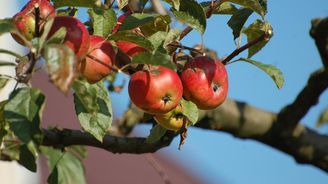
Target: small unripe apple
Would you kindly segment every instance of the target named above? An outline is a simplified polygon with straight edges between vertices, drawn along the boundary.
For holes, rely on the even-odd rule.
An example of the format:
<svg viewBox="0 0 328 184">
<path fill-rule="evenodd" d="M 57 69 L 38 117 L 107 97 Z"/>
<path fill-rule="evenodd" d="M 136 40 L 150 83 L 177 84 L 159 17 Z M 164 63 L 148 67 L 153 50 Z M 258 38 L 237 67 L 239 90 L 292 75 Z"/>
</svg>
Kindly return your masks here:
<svg viewBox="0 0 328 184">
<path fill-rule="evenodd" d="M 86 55 L 88 51 L 90 42 L 90 37 L 88 31 L 83 23 L 79 20 L 73 17 L 67 16 L 56 16 L 54 20 L 53 24 L 50 31 L 48 35 L 48 39 L 49 38 L 57 31 L 62 27 L 66 27 L 67 33 L 64 40 L 64 44 L 73 50 L 73 51 L 76 55 L 78 61 L 81 61 Z"/>
<path fill-rule="evenodd" d="M 38 6 L 39 8 L 39 27 L 40 35 L 43 31 L 43 28 L 45 24 L 45 22 L 51 18 L 55 17 L 56 12 L 54 8 L 50 2 L 46 0 L 31 0 L 13 17 L 13 21 L 19 32 L 23 35 L 26 40 L 32 40 L 36 35 L 37 37 L 35 27 L 36 29 L 35 11 L 35 7 Z M 13 38 L 19 43 L 23 45 L 24 41 L 16 34 L 12 33 Z"/>
<path fill-rule="evenodd" d="M 215 108 L 224 102 L 227 96 L 228 90 L 228 78 L 226 69 L 224 65 L 218 60 L 214 61 L 215 60 L 205 56 L 195 57 L 192 61 L 186 63 L 180 77 L 183 84 L 183 95 L 186 99 L 191 101 L 195 103 L 199 109 L 207 110 Z"/>
<path fill-rule="evenodd" d="M 105 77 L 112 71 L 111 69 L 115 59 L 115 51 L 112 46 L 110 42 L 106 41 L 103 37 L 99 36 L 92 35 L 91 37 L 90 35 L 90 47 L 88 53 L 88 54 L 84 60 L 80 62 L 78 67 L 81 74 L 86 78 L 89 83 L 95 83 L 101 80 Z"/>
<path fill-rule="evenodd" d="M 155 121 L 163 127 L 169 130 L 176 131 L 180 130 L 183 126 L 185 120 L 186 126 L 188 126 L 190 125 L 190 121 L 183 115 L 183 111 L 181 103 L 174 108 L 174 109 L 167 113 L 163 114 L 158 114 L 154 116 Z"/>
<path fill-rule="evenodd" d="M 128 87 L 128 91 L 132 102 L 138 107 L 144 111 L 151 114 L 161 114 L 166 113 L 170 111 L 178 105 L 182 97 L 183 88 L 179 76 L 175 72 L 168 68 L 161 66 L 156 67 L 151 67 L 147 70 L 142 70 L 138 71 L 132 75 Z"/>
</svg>

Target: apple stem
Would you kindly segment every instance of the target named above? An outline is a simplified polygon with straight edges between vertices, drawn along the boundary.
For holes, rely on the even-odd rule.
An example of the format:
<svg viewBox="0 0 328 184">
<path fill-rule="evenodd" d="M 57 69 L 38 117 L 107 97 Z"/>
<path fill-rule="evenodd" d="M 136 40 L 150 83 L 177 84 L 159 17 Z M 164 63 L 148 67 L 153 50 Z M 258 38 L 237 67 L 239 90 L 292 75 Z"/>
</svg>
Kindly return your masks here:
<svg viewBox="0 0 328 184">
<path fill-rule="evenodd" d="M 266 32 L 257 38 L 249 42 L 241 47 L 240 47 L 236 49 L 229 55 L 223 60 L 222 59 L 222 63 L 225 65 L 229 63 L 228 62 L 232 60 L 235 56 L 239 55 L 240 53 L 253 46 L 264 40 L 265 40 L 269 39 L 272 35 L 272 32 L 268 31 L 269 32 Z"/>
<path fill-rule="evenodd" d="M 182 145 L 184 144 L 187 137 L 187 129 L 188 131 L 187 126 L 187 120 L 185 116 L 183 118 L 183 124 L 180 130 L 180 141 L 179 145 L 178 150 L 181 150 Z"/>
</svg>

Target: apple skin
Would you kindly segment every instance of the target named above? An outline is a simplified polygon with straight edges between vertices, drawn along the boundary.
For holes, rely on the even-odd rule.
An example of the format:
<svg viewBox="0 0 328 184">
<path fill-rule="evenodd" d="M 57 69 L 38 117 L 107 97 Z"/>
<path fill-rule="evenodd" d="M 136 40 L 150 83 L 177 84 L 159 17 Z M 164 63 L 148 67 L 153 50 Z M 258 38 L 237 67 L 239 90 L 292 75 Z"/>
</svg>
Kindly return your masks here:
<svg viewBox="0 0 328 184">
<path fill-rule="evenodd" d="M 116 44 L 120 51 L 126 54 L 129 58 L 130 61 L 132 57 L 142 52 L 144 52 L 147 50 L 137 44 L 127 41 L 116 41 Z M 133 12 L 129 11 L 118 17 L 118 19 L 117 23 L 115 26 L 112 31 L 113 34 L 117 32 L 118 31 L 120 26 L 126 17 L 130 16 L 132 13 Z M 129 64 L 124 61 L 122 61 L 116 60 L 116 61 L 115 65 L 119 68 L 127 64 Z M 132 32 L 137 34 L 141 36 L 143 36 L 139 28 L 135 28 L 134 30 L 131 30 Z"/>
<path fill-rule="evenodd" d="M 183 112 L 182 105 L 180 104 L 177 106 L 172 110 L 167 113 L 163 114 L 158 114 L 154 116 L 155 121 L 160 125 L 168 130 L 177 131 L 181 129 L 183 125 L 183 121 L 184 117 L 182 113 Z M 186 119 L 187 126 L 191 125 L 190 124 L 190 122 Z"/>
<path fill-rule="evenodd" d="M 148 70 L 142 70 L 138 71 L 131 76 L 128 87 L 128 91 L 132 102 L 138 107 L 144 111 L 150 114 L 162 114 L 166 113 L 170 111 L 178 105 L 182 97 L 183 89 L 182 84 L 179 77 L 175 72 L 168 68 L 161 66 L 156 67 L 152 67 Z"/>
<path fill-rule="evenodd" d="M 56 12 L 53 6 L 49 1 L 45 0 L 31 0 L 13 17 L 13 21 L 18 30 L 25 38 L 25 39 L 29 41 L 36 37 L 35 28 L 35 4 L 39 3 L 40 17 L 40 25 L 39 29 L 41 34 L 43 32 L 43 28 L 45 24 L 46 21 L 56 16 Z M 13 38 L 19 43 L 23 45 L 24 45 L 24 41 L 16 34 L 12 33 Z"/>
<path fill-rule="evenodd" d="M 112 46 L 112 44 L 104 39 L 103 37 L 99 36 L 92 35 L 91 37 L 90 35 L 90 47 L 88 53 L 89 53 L 83 61 L 79 62 L 79 66 L 78 67 L 81 74 L 86 78 L 88 82 L 92 84 L 97 82 L 101 80 L 108 75 L 112 71 L 111 68 L 115 60 L 115 51 Z M 96 60 L 94 59 L 92 58 L 96 58 Z"/>
<path fill-rule="evenodd" d="M 180 77 L 183 84 L 183 95 L 186 99 L 191 101 L 195 103 L 199 109 L 206 110 L 214 109 L 224 102 L 227 96 L 228 90 L 228 78 L 226 69 L 224 65 L 218 60 L 214 61 L 215 60 L 205 56 L 195 57 L 192 61 L 186 63 Z"/>
<path fill-rule="evenodd" d="M 57 31 L 62 27 L 65 27 L 67 31 L 65 38 L 63 43 L 70 48 L 71 48 L 76 55 L 76 56 L 79 62 L 80 61 L 84 59 L 88 51 L 90 42 L 90 37 L 88 31 L 84 25 L 81 21 L 73 17 L 67 16 L 55 16 L 54 21 L 50 31 L 48 35 L 48 39 L 49 38 Z"/>
</svg>

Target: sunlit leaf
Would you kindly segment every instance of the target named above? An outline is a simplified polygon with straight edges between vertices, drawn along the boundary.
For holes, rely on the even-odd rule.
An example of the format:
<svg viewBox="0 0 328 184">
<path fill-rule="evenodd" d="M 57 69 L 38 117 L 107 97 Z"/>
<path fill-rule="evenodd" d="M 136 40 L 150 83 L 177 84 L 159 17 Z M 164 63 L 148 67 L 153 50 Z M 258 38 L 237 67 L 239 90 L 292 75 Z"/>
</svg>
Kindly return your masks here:
<svg viewBox="0 0 328 184">
<path fill-rule="evenodd" d="M 163 32 L 168 32 L 168 31 L 170 28 L 171 19 L 169 15 L 160 15 L 155 17 L 153 17 L 155 18 L 151 21 L 141 26 L 140 29 L 145 36 L 148 37 L 160 31 Z"/>
<path fill-rule="evenodd" d="M 279 69 L 272 65 L 260 63 L 260 62 L 249 59 L 243 58 L 238 59 L 241 61 L 249 62 L 248 63 L 252 64 L 260 69 L 270 76 L 275 83 L 278 88 L 281 89 L 284 84 L 284 77 L 282 73 Z"/>
<path fill-rule="evenodd" d="M 267 22 L 262 22 L 261 20 L 257 20 L 253 23 L 243 31 L 247 36 L 247 41 L 249 42 L 254 40 L 260 37 L 264 34 L 268 32 L 271 32 L 272 34 L 272 29 L 271 25 Z M 248 49 L 248 58 L 250 58 L 263 48 L 268 42 L 269 41 L 269 37 L 262 40 L 262 41 L 254 45 Z"/>
<path fill-rule="evenodd" d="M 133 57 L 132 62 L 132 63 L 145 64 L 149 64 L 159 66 L 159 65 L 164 66 L 170 68 L 174 70 L 177 67 L 171 62 L 171 58 L 168 54 L 157 51 L 158 52 L 153 53 L 147 52 L 143 52 Z"/>
<path fill-rule="evenodd" d="M 164 136 L 167 131 L 167 129 L 157 124 L 150 130 L 150 133 L 147 138 L 146 141 L 146 143 L 150 143 L 148 144 L 154 143 L 158 141 Z"/>
<path fill-rule="evenodd" d="M 212 14 L 234 14 L 238 9 L 232 4 L 228 2 L 223 2 L 222 4 L 212 11 Z M 205 11 L 207 11 L 210 7 L 212 3 L 210 2 L 202 2 L 201 4 Z"/>
<path fill-rule="evenodd" d="M 113 27 L 116 25 L 117 21 L 116 15 L 114 11 L 111 9 L 107 9 L 96 8 L 92 9 L 89 9 L 88 12 L 93 24 L 93 28 L 94 32 L 93 33 L 94 35 L 98 35 L 106 38 L 112 31 Z"/>
<path fill-rule="evenodd" d="M 49 169 L 51 172 L 50 176 L 48 178 L 48 182 L 51 184 L 86 184 L 85 173 L 82 161 L 77 157 L 69 151 L 63 152 L 59 150 L 48 147 L 42 147 L 41 150 L 43 154 L 47 157 L 48 161 L 48 165 Z"/>
<path fill-rule="evenodd" d="M 45 48 L 43 52 L 43 56 L 46 62 L 47 67 L 51 80 L 57 88 L 61 90 L 65 94 L 70 90 L 71 86 L 75 79 L 76 75 L 76 58 L 74 52 L 69 48 L 65 45 L 59 44 L 50 44 L 45 47 Z"/>
<path fill-rule="evenodd" d="M 180 22 L 185 23 L 189 25 L 193 28 L 197 30 L 202 33 L 204 33 L 206 28 L 206 16 L 204 10 L 201 5 L 196 2 L 198 1 L 192 0 L 181 0 L 179 9 L 171 8 L 171 11 Z"/>
<path fill-rule="evenodd" d="M 9 123 L 10 128 L 20 140 L 26 143 L 33 141 L 38 144 L 41 144 L 41 140 L 42 134 L 40 127 L 40 120 L 44 102 L 45 98 L 41 91 L 37 89 L 29 88 L 21 88 L 16 90 L 11 94 L 7 104 L 5 106 L 4 113 L 5 121 Z"/>
<path fill-rule="evenodd" d="M 182 99 L 181 102 L 183 112 L 182 112 L 184 116 L 186 116 L 188 120 L 192 123 L 192 125 L 196 124 L 198 120 L 198 110 L 197 106 L 193 102 Z"/>
<path fill-rule="evenodd" d="M 111 102 L 108 95 L 107 90 L 104 85 L 105 84 L 101 82 L 94 84 L 90 84 L 85 81 L 76 81 L 73 86 L 74 92 L 74 100 L 76 113 L 83 129 L 91 134 L 100 141 L 102 142 L 103 138 L 107 132 L 111 125 L 112 121 L 112 111 Z"/>
<path fill-rule="evenodd" d="M 15 26 L 14 25 L 13 20 L 9 18 L 5 19 L 0 19 L 0 36 L 5 33 L 16 31 L 17 31 Z"/>
<path fill-rule="evenodd" d="M 153 49 L 153 47 L 150 41 L 143 37 L 130 31 L 120 31 L 116 33 L 109 37 L 109 40 L 122 41 L 128 41 L 136 44 L 150 51 L 154 50 Z"/>
<path fill-rule="evenodd" d="M 117 2 L 117 4 L 120 10 L 123 9 L 127 4 L 128 6 L 128 0 L 116 0 Z"/>
<path fill-rule="evenodd" d="M 262 6 L 261 5 L 258 0 L 226 0 L 229 2 L 235 3 L 241 5 L 246 8 L 248 8 L 256 12 L 263 17 L 264 17 L 265 13 L 266 13 Z"/>
</svg>

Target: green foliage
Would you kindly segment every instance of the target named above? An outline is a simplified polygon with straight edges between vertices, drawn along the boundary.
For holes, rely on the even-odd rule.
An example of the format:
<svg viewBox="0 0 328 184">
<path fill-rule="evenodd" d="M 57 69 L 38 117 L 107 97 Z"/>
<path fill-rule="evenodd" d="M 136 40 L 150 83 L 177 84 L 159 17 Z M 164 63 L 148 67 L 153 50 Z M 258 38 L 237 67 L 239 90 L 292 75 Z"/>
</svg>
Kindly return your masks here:
<svg viewBox="0 0 328 184">
<path fill-rule="evenodd" d="M 97 139 L 102 142 L 103 138 L 107 132 L 111 125 L 112 121 L 112 111 L 111 102 L 108 95 L 107 90 L 102 82 L 94 84 L 89 84 L 88 82 L 79 80 L 74 83 L 73 87 L 74 91 L 74 100 L 76 113 L 81 125 L 84 130 L 90 133 Z"/>
<path fill-rule="evenodd" d="M 129 31 L 120 31 L 116 33 L 109 37 L 109 40 L 120 41 L 128 41 L 136 44 L 150 51 L 153 51 L 153 46 L 150 41 L 143 37 L 139 35 Z"/>
<path fill-rule="evenodd" d="M 328 124 L 328 108 L 323 111 L 321 113 L 316 123 L 316 127 L 318 128 L 323 126 L 324 124 Z"/>
<path fill-rule="evenodd" d="M 4 113 L 5 121 L 9 123 L 10 128 L 21 141 L 28 144 L 31 140 L 37 144 L 41 144 L 42 134 L 40 127 L 40 120 L 44 102 L 45 98 L 41 91 L 37 89 L 29 88 L 21 88 L 16 90 L 11 94 L 9 99 L 4 109 Z"/>
<path fill-rule="evenodd" d="M 17 30 L 13 23 L 13 20 L 9 18 L 5 19 L 0 19 L 0 36 L 5 33 L 12 32 L 17 32 Z"/>
<path fill-rule="evenodd" d="M 4 88 L 9 80 L 10 79 L 5 78 L 1 78 L 0 76 L 0 89 Z"/>
<path fill-rule="evenodd" d="M 45 59 L 49 75 L 54 85 L 65 94 L 69 91 L 75 79 L 76 74 L 75 73 L 76 58 L 74 52 L 69 48 L 65 45 L 59 44 L 49 44 L 44 48 L 43 55 L 44 59 Z"/>
<path fill-rule="evenodd" d="M 42 147 L 41 150 L 43 154 L 47 157 L 49 169 L 51 172 L 50 176 L 48 178 L 48 183 L 51 184 L 85 184 L 86 182 L 84 175 L 84 169 L 82 161 L 82 158 L 81 158 L 73 152 L 72 151 L 69 146 L 64 152 L 63 152 L 59 150 L 48 147 Z"/>
<path fill-rule="evenodd" d="M 29 170 L 33 172 L 36 172 L 37 170 L 36 159 L 34 155 L 31 152 L 26 144 L 25 144 L 21 146 L 19 150 L 19 163 Z"/>
<path fill-rule="evenodd" d="M 246 8 L 248 8 L 254 11 L 263 17 L 264 17 L 265 13 L 266 13 L 262 6 L 258 0 L 226 0 L 228 1 L 242 6 Z"/>
<path fill-rule="evenodd" d="M 150 133 L 147 138 L 145 142 L 149 144 L 157 142 L 158 141 L 164 136 L 167 131 L 167 130 L 168 129 L 164 128 L 158 124 L 156 124 L 150 131 Z"/>
<path fill-rule="evenodd" d="M 157 51 L 153 53 L 147 52 L 143 52 L 133 57 L 132 62 L 132 63 L 145 64 L 149 64 L 158 66 L 160 65 L 173 69 L 175 69 L 176 66 L 171 62 L 171 58 L 170 55 Z"/>
<path fill-rule="evenodd" d="M 120 10 L 121 10 L 127 5 L 129 1 L 127 0 L 116 0 L 117 2 L 117 4 Z"/>
<path fill-rule="evenodd" d="M 219 5 L 216 9 L 213 10 L 213 14 L 234 14 L 238 9 L 237 10 L 236 6 L 229 2 L 223 2 L 223 3 Z M 203 2 L 201 3 L 200 3 L 206 12 L 209 9 L 212 3 L 213 2 Z"/>
<path fill-rule="evenodd" d="M 205 32 L 206 26 L 206 16 L 204 10 L 201 5 L 196 2 L 198 1 L 192 0 L 181 0 L 180 3 L 179 9 L 173 8 L 171 8 L 171 11 L 180 22 L 188 24 L 188 25 L 197 30 L 203 34 Z"/>
<path fill-rule="evenodd" d="M 261 63 L 253 60 L 244 58 L 240 58 L 239 61 L 244 61 L 248 63 L 252 64 L 260 69 L 270 76 L 273 80 L 278 88 L 279 89 L 281 89 L 284 84 L 284 78 L 282 73 L 279 69 L 272 65 L 266 64 Z"/>
<path fill-rule="evenodd" d="M 115 12 L 111 9 L 107 9 L 95 8 L 93 9 L 89 9 L 88 12 L 93 24 L 93 35 L 98 35 L 106 38 L 108 36 L 111 34 L 113 28 L 116 24 L 117 20 Z"/>
<path fill-rule="evenodd" d="M 5 122 L 4 113 L 4 108 L 7 102 L 8 101 L 4 101 L 0 102 L 0 145 L 2 145 L 2 142 L 4 137 L 7 133 L 6 127 L 7 123 Z"/>
<path fill-rule="evenodd" d="M 272 32 L 272 28 L 271 25 L 267 22 L 263 22 L 260 20 L 256 20 L 256 21 L 243 31 L 247 36 L 247 38 L 248 42 L 252 41 L 269 32 L 273 33 Z M 250 58 L 263 48 L 268 42 L 269 40 L 269 38 L 265 38 L 267 39 L 264 39 L 260 42 L 255 45 L 254 45 L 248 49 L 248 58 Z"/>
<path fill-rule="evenodd" d="M 67 9 L 61 9 L 57 10 L 57 16 L 69 16 L 76 17 L 78 12 L 78 9 L 73 7 L 74 8 L 70 7 L 65 8 Z"/>
<path fill-rule="evenodd" d="M 101 4 L 101 0 L 52 0 L 54 3 L 54 5 L 56 8 L 68 6 L 79 7 L 89 7 L 87 8 L 97 7 Z"/>
<path fill-rule="evenodd" d="M 235 39 L 241 36 L 241 30 L 242 30 L 244 25 L 249 17 L 253 12 L 251 9 L 246 8 L 242 8 L 235 12 L 234 12 L 227 24 L 233 31 L 234 40 Z"/>
<path fill-rule="evenodd" d="M 197 107 L 193 102 L 182 99 L 181 102 L 182 107 L 183 111 L 182 113 L 192 124 L 193 125 L 197 123 L 198 119 L 198 109 Z"/>
<path fill-rule="evenodd" d="M 148 23 L 154 20 L 156 16 L 157 17 L 161 15 L 157 14 L 154 14 L 140 13 L 133 13 L 125 18 L 119 28 L 120 31 L 131 30 L 136 28 L 139 27 L 143 26 L 143 25 Z"/>
</svg>

